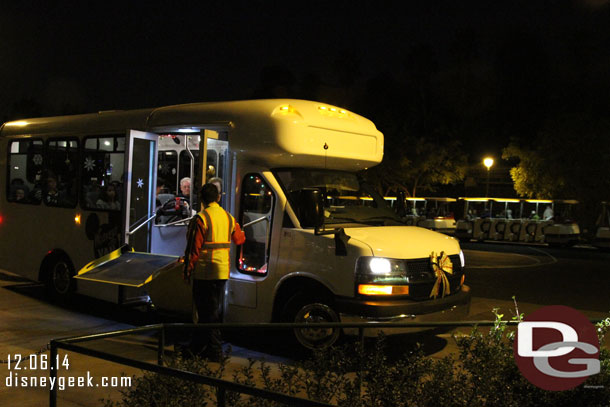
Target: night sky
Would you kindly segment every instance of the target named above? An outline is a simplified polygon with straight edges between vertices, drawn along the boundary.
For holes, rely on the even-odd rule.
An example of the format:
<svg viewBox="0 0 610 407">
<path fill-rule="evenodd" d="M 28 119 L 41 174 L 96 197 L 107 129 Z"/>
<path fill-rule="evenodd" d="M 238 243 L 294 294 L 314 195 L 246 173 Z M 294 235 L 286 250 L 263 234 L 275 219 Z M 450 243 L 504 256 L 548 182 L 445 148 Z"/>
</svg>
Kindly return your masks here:
<svg viewBox="0 0 610 407">
<path fill-rule="evenodd" d="M 328 90 L 312 94 L 325 102 L 338 103 L 365 116 L 374 116 L 369 104 L 362 103 L 363 95 L 383 95 L 387 90 L 375 88 L 413 80 L 421 69 L 433 72 L 433 80 L 442 80 L 466 66 L 471 74 L 465 84 L 447 90 L 448 110 L 459 117 L 462 127 L 472 114 L 475 122 L 494 122 L 480 125 L 490 136 L 481 141 L 485 148 L 499 151 L 511 131 L 532 129 L 546 112 L 544 105 L 558 105 L 554 112 L 583 107 L 599 111 L 607 109 L 610 65 L 610 8 L 607 0 L 538 1 L 371 1 L 239 2 L 227 1 L 175 2 L 131 1 L 111 2 L 20 1 L 1 5 L 0 21 L 0 119 L 5 120 L 34 114 L 49 115 L 158 106 L 180 103 L 276 96 L 307 97 L 311 82 Z M 402 103 L 399 95 L 394 95 L 393 103 Z M 494 107 L 490 114 L 484 110 L 492 103 Z M 452 92 L 462 95 L 452 99 Z"/>
</svg>

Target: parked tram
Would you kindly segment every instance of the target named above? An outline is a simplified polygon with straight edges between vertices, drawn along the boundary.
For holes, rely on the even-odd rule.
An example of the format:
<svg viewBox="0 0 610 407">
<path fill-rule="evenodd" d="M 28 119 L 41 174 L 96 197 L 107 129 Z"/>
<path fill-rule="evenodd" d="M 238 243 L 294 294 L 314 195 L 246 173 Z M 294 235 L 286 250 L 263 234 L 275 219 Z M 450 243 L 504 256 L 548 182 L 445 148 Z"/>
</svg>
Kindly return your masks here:
<svg viewBox="0 0 610 407">
<path fill-rule="evenodd" d="M 541 219 L 544 223 L 543 228 L 544 241 L 551 246 L 572 246 L 580 242 L 581 238 L 581 234 L 579 225 L 575 217 L 575 206 L 580 203 L 576 200 L 553 200 L 549 211 L 548 205 L 545 211 L 549 213 Z"/>
<path fill-rule="evenodd" d="M 485 197 L 471 197 L 469 198 L 459 198 L 459 202 L 463 208 L 463 212 L 460 219 L 456 223 L 455 236 L 461 240 L 466 241 L 473 239 L 480 241 L 489 239 L 490 225 L 489 219 L 493 209 L 493 200 Z"/>
<path fill-rule="evenodd" d="M 424 200 L 424 205 L 422 209 L 422 214 L 414 223 L 415 225 L 449 235 L 453 235 L 456 228 L 453 205 L 457 200 L 453 198 L 439 197 L 425 197 Z"/>
<path fill-rule="evenodd" d="M 462 240 L 468 241 L 472 239 L 479 241 L 487 240 L 532 243 L 546 243 L 551 246 L 571 246 L 580 241 L 580 228 L 573 216 L 573 207 L 579 203 L 575 200 L 552 200 L 530 199 L 496 198 L 460 198 L 464 208 L 463 215 L 457 222 L 455 235 Z"/>
<path fill-rule="evenodd" d="M 601 203 L 600 213 L 596 222 L 596 232 L 595 237 L 593 241 L 593 245 L 601 249 L 610 249 L 610 203 L 605 201 Z"/>
</svg>

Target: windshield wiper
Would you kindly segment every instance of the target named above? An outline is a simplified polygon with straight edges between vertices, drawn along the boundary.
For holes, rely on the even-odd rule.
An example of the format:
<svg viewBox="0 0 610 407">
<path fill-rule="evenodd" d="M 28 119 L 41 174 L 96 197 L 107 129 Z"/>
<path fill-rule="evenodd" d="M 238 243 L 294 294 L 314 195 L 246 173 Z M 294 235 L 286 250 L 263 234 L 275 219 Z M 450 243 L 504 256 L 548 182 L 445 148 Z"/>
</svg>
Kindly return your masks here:
<svg viewBox="0 0 610 407">
<path fill-rule="evenodd" d="M 376 216 L 365 218 L 361 221 L 367 222 L 366 221 L 385 220 L 390 220 L 399 223 L 403 224 L 405 222 L 403 222 L 398 218 L 387 215 L 384 215 L 380 216 Z"/>
<path fill-rule="evenodd" d="M 356 219 L 348 217 L 334 217 L 328 220 L 324 223 L 330 224 L 346 222 L 351 222 L 355 223 L 371 225 L 376 226 L 384 226 L 385 224 L 384 220 L 389 220 L 400 224 L 404 224 L 397 219 L 390 216 L 377 216 L 373 217 L 359 219 Z M 332 222 L 337 221 L 339 222 Z"/>
<path fill-rule="evenodd" d="M 332 218 L 328 218 L 328 220 L 324 222 L 330 224 L 331 224 L 336 220 L 345 222 L 362 223 L 366 223 L 361 220 L 359 220 L 349 217 L 335 217 L 333 216 Z M 342 222 L 337 222 L 340 223 Z"/>
</svg>

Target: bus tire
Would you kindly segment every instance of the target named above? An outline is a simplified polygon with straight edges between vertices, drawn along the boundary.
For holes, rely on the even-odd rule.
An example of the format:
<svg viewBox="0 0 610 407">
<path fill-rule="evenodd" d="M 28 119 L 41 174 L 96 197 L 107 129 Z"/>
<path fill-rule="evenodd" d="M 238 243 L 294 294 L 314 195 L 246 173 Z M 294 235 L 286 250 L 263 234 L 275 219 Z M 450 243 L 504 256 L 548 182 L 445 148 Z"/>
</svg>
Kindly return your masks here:
<svg viewBox="0 0 610 407">
<path fill-rule="evenodd" d="M 73 278 L 75 272 L 72 263 L 68 257 L 60 254 L 54 256 L 47 261 L 45 267 L 45 285 L 47 293 L 50 297 L 56 300 L 66 300 L 76 289 L 76 282 Z"/>
<path fill-rule="evenodd" d="M 325 298 L 309 295 L 302 292 L 298 292 L 290 298 L 286 305 L 283 320 L 287 322 L 301 323 L 332 322 L 340 322 L 339 314 L 332 308 L 332 302 Z M 294 337 L 299 344 L 307 349 L 324 349 L 329 347 L 336 343 L 340 336 L 341 328 L 329 328 L 325 329 L 317 328 L 298 329 L 294 328 L 293 333 Z"/>
</svg>

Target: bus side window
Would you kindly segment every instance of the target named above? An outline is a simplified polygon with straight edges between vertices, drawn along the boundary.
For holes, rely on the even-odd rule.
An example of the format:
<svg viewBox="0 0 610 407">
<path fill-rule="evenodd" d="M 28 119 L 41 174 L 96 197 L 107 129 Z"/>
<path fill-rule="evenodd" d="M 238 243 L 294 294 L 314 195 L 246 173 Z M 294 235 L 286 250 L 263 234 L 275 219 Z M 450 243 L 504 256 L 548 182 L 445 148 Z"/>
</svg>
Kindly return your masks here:
<svg viewBox="0 0 610 407">
<path fill-rule="evenodd" d="M 104 136 L 100 137 L 89 137 L 85 139 L 81 165 L 82 170 L 81 193 L 81 206 L 86 209 L 95 210 L 101 210 L 120 211 L 121 207 L 123 187 L 124 149 L 125 141 L 123 136 Z"/>
<path fill-rule="evenodd" d="M 272 191 L 261 176 L 254 174 L 249 174 L 244 177 L 242 184 L 241 201 L 241 208 L 238 222 L 243 225 L 243 229 L 246 235 L 246 242 L 239 248 L 238 259 L 238 270 L 244 273 L 259 275 L 265 275 L 267 272 L 267 266 L 271 228 L 271 218 L 273 209 L 274 195 Z"/>
<path fill-rule="evenodd" d="M 78 140 L 74 139 L 51 139 L 47 142 L 46 157 L 46 165 L 41 186 L 42 192 L 41 196 L 43 201 L 47 206 L 70 207 L 75 207 L 77 200 L 78 149 Z"/>
<path fill-rule="evenodd" d="M 43 141 L 35 139 L 10 141 L 8 152 L 8 165 L 7 200 L 10 202 L 36 204 L 40 204 L 40 198 L 36 198 L 35 189 L 40 186 L 44 158 L 43 149 Z"/>
</svg>

